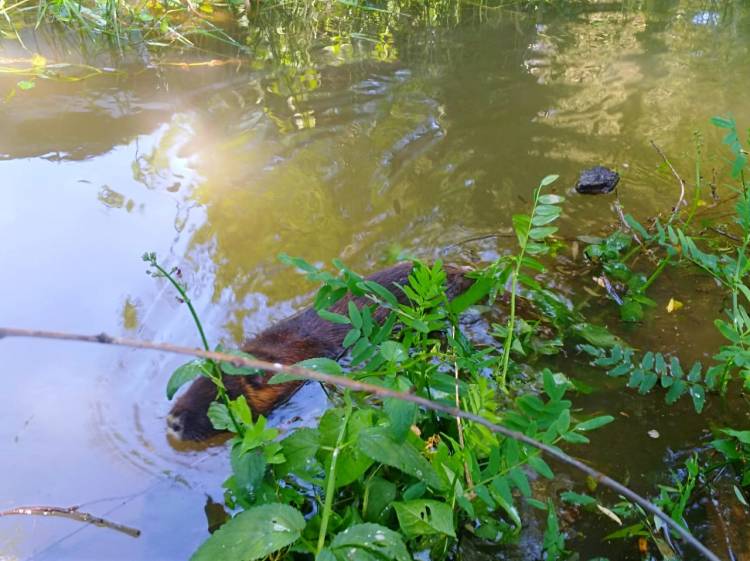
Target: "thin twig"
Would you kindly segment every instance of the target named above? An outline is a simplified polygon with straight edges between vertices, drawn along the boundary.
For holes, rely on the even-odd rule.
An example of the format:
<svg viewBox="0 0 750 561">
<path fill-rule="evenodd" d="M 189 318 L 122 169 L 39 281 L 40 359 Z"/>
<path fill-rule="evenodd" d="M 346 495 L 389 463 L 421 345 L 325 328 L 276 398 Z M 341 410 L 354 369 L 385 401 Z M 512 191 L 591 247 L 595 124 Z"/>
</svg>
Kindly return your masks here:
<svg viewBox="0 0 750 561">
<path fill-rule="evenodd" d="M 454 357 L 453 365 L 454 367 L 455 391 L 455 404 L 456 408 L 460 408 L 459 376 L 459 371 L 457 362 Z M 457 431 L 462 454 L 465 448 L 465 445 L 462 421 L 461 417 L 456 417 Z M 465 475 L 470 493 L 474 494 L 474 485 L 467 459 L 464 459 L 464 465 Z M 454 333 L 452 334 L 455 338 L 455 326 L 452 329 Z"/>
<path fill-rule="evenodd" d="M 0 512 L 0 516 L 19 515 L 54 516 L 66 518 L 101 527 L 112 529 L 130 536 L 136 538 L 141 535 L 141 530 L 110 521 L 79 510 L 79 506 L 64 507 L 46 506 L 25 506 L 23 507 L 17 507 Z"/>
<path fill-rule="evenodd" d="M 524 434 L 494 423 L 478 415 L 415 395 L 389 389 L 341 376 L 331 375 L 297 366 L 291 366 L 216 352 L 163 343 L 115 337 L 106 334 L 90 335 L 51 331 L 0 327 L 0 339 L 7 337 L 26 337 L 87 342 L 154 350 L 204 358 L 277 373 L 286 373 L 305 380 L 313 380 L 321 383 L 334 385 L 379 396 L 383 398 L 392 398 L 413 403 L 426 408 L 452 416 L 459 417 L 486 427 L 491 431 L 536 448 L 553 458 L 586 474 L 598 482 L 637 504 L 661 520 L 710 561 L 721 560 L 690 533 L 649 501 L 625 486 L 586 464 L 564 453 L 557 447 L 540 442 Z"/>
<path fill-rule="evenodd" d="M 742 239 L 722 230 L 717 227 L 709 226 L 707 229 L 727 238 L 737 243 L 741 243 Z"/>
<path fill-rule="evenodd" d="M 684 200 L 686 188 L 685 183 L 670 161 L 660 147 L 652 140 L 649 140 L 652 146 L 662 158 L 669 168 L 679 183 L 680 187 L 680 194 L 677 203 L 674 207 L 668 223 L 672 223 L 679 213 L 682 206 L 686 204 Z"/>
<path fill-rule="evenodd" d="M 626 230 L 630 231 L 634 240 L 639 246 L 643 246 L 643 242 L 641 241 L 639 237 L 633 230 L 628 223 L 624 215 L 623 209 L 621 204 L 619 200 L 619 194 L 614 203 L 614 208 L 619 218 L 622 225 Z"/>
</svg>

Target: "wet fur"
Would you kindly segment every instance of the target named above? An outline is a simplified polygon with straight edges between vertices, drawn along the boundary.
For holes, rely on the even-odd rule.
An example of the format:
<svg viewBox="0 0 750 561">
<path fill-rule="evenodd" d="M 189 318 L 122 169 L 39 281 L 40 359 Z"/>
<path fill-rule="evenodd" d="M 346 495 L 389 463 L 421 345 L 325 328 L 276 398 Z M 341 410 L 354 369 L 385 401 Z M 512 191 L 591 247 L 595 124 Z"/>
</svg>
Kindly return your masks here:
<svg viewBox="0 0 750 561">
<path fill-rule="evenodd" d="M 342 324 L 335 324 L 322 319 L 312 307 L 281 321 L 244 343 L 241 349 L 259 359 L 289 365 L 306 359 L 318 357 L 337 358 L 344 352 L 342 342 L 350 326 Z M 195 380 L 185 393 L 176 401 L 167 419 L 170 434 L 176 439 L 193 441 L 202 440 L 217 434 L 207 416 L 208 406 L 217 397 L 213 382 L 204 376 Z M 223 381 L 232 399 L 244 394 L 254 415 L 267 415 L 275 408 L 290 398 L 305 382 L 297 381 L 280 384 L 268 384 L 271 373 L 255 376 L 224 376 Z M 376 273 L 367 278 L 391 290 L 400 302 L 406 302 L 406 297 L 396 285 L 402 285 L 406 283 L 412 267 L 410 263 L 403 263 Z M 447 276 L 447 296 L 452 298 L 467 290 L 473 282 L 464 275 L 468 270 L 450 266 L 444 266 Z M 348 303 L 351 298 L 347 297 L 331 307 L 331 311 L 346 314 Z M 387 310 L 380 308 L 374 313 L 374 320 L 381 322 L 386 318 Z M 355 301 L 360 308 L 367 301 L 358 297 Z"/>
</svg>

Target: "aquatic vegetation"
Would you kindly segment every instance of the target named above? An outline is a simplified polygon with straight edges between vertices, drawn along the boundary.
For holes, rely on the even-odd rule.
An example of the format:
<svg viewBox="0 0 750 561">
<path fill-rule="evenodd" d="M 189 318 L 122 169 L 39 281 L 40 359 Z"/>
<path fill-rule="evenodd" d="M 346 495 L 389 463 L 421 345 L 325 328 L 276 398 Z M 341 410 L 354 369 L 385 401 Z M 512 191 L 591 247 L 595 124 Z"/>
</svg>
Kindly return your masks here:
<svg viewBox="0 0 750 561">
<path fill-rule="evenodd" d="M 465 293 L 450 302 L 445 292 L 446 275 L 439 261 L 430 266 L 416 260 L 404 291 L 409 303 L 400 303 L 385 287 L 365 280 L 336 259 L 333 274 L 298 258 L 281 255 L 281 259 L 322 285 L 314 304 L 321 318 L 350 327 L 344 341 L 348 359 L 346 368 L 328 358 L 308 359 L 300 365 L 331 374 L 342 375 L 456 406 L 553 446 L 589 444 L 586 434 L 615 420 L 610 414 L 581 419 L 566 396 L 576 385 L 564 375 L 549 368 L 545 358 L 563 351 L 572 341 L 611 377 L 628 377 L 627 386 L 645 394 L 661 387 L 670 406 L 687 394 L 699 414 L 712 392 L 725 392 L 734 378 L 748 384 L 750 324 L 743 300 L 750 300 L 746 282 L 750 268 L 746 254 L 750 233 L 750 206 L 744 181 L 745 157 L 732 119 L 715 119 L 717 125 L 730 130 L 726 140 L 733 152 L 732 174 L 737 180 L 734 223 L 740 230 L 735 251 L 716 254 L 700 248 L 703 240 L 691 236 L 692 210 L 687 220 L 679 222 L 677 208 L 665 225 L 656 218 L 648 228 L 627 214 L 621 230 L 590 244 L 585 252 L 594 268 L 624 284 L 607 290 L 617 296 L 623 323 L 642 321 L 651 302 L 646 293 L 667 267 L 695 266 L 717 280 L 732 298 L 727 320 L 716 318 L 715 325 L 728 342 L 714 355 L 715 365 L 683 367 L 679 357 L 648 351 L 641 355 L 603 327 L 588 322 L 566 299 L 544 284 L 545 264 L 562 242 L 554 237 L 563 197 L 543 191 L 557 179 L 547 176 L 534 191 L 531 214 L 513 216 L 519 249 L 472 273 L 476 283 Z M 354 551 L 379 559 L 409 559 L 411 552 L 426 551 L 434 558 L 453 558 L 462 535 L 497 544 L 511 544 L 520 534 L 531 507 L 546 513 L 546 530 L 541 540 L 548 559 L 563 559 L 569 554 L 557 510 L 565 503 L 596 510 L 622 527 L 607 537 L 651 539 L 661 551 L 675 551 L 661 521 L 628 501 L 606 506 L 595 497 L 566 490 L 557 497 L 541 489 L 534 479 L 554 479 L 554 472 L 535 449 L 472 424 L 390 398 L 379 400 L 347 390 L 330 393 L 332 405 L 313 427 L 297 429 L 284 437 L 261 416 L 254 420 L 244 396 L 234 400 L 221 393 L 221 375 L 254 375 L 255 370 L 197 360 L 178 369 L 169 381 L 168 396 L 197 375 L 206 375 L 220 385 L 219 401 L 210 407 L 209 417 L 216 428 L 234 433 L 230 446 L 232 473 L 224 484 L 227 507 L 242 510 L 203 544 L 193 559 L 214 559 L 231 544 L 233 554 L 255 559 L 283 551 L 311 554 L 320 559 L 343 559 Z M 654 502 L 684 527 L 684 513 L 715 468 L 703 454 L 691 457 L 669 485 L 661 485 Z M 501 301 L 508 312 L 505 322 L 493 324 L 495 344 L 477 348 L 463 329 L 458 315 L 484 300 Z M 712 444 L 729 465 L 738 466 L 737 498 L 746 504 L 748 441 L 746 430 L 721 429 Z M 628 261 L 645 249 L 663 252 L 652 274 L 631 271 Z M 350 302 L 344 315 L 327 310 L 348 293 L 372 302 L 361 308 Z M 174 285 L 189 306 L 185 288 L 149 254 L 143 258 Z M 377 307 L 389 312 L 383 323 L 374 320 Z M 270 383 L 290 381 L 289 375 L 277 374 Z M 520 299 L 530 306 L 531 313 L 517 309 Z"/>
</svg>

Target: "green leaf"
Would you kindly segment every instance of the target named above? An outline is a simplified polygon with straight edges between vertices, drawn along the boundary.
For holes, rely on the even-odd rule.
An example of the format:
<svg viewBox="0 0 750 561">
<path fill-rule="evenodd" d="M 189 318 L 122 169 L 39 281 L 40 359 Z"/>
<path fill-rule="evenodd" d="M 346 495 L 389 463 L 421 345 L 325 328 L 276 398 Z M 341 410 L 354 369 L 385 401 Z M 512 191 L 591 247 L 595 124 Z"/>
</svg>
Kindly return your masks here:
<svg viewBox="0 0 750 561">
<path fill-rule="evenodd" d="M 531 488 L 526 473 L 517 467 L 510 470 L 509 475 L 510 479 L 519 490 L 524 497 L 531 497 Z"/>
<path fill-rule="evenodd" d="M 554 474 L 551 469 L 545 461 L 539 456 L 528 456 L 528 462 L 529 466 L 535 471 L 542 476 L 548 479 L 554 479 Z"/>
<path fill-rule="evenodd" d="M 693 365 L 687 376 L 687 381 L 695 383 L 701 381 L 702 366 L 701 362 L 697 361 Z"/>
<path fill-rule="evenodd" d="M 644 314 L 642 305 L 631 298 L 626 298 L 624 302 L 620 307 L 620 316 L 623 321 L 628 322 L 640 322 L 643 318 Z"/>
<path fill-rule="evenodd" d="M 561 499 L 572 504 L 584 506 L 596 504 L 596 499 L 590 496 L 583 494 L 576 493 L 571 491 L 568 491 L 561 493 Z"/>
<path fill-rule="evenodd" d="M 714 324 L 721 334 L 727 339 L 733 343 L 740 344 L 742 337 L 731 325 L 724 321 L 720 319 L 715 319 Z"/>
<path fill-rule="evenodd" d="M 558 210 L 558 212 L 554 214 L 535 214 L 531 221 L 531 225 L 538 227 L 543 226 L 555 221 L 559 217 L 560 213 L 558 207 L 545 207 L 548 208 L 553 208 Z"/>
<path fill-rule="evenodd" d="M 227 375 L 237 375 L 242 376 L 257 375 L 263 373 L 259 369 L 243 365 L 236 365 L 230 361 L 221 361 L 219 364 L 223 373 Z M 219 348 L 219 352 L 247 359 L 255 360 L 255 356 L 236 349 L 229 349 Z"/>
<path fill-rule="evenodd" d="M 409 486 L 403 491 L 402 496 L 404 500 L 413 500 L 422 497 L 427 491 L 427 486 L 423 481 L 419 481 Z"/>
<path fill-rule="evenodd" d="M 520 529 L 522 522 L 517 508 L 515 507 L 509 482 L 507 477 L 497 477 L 492 481 L 491 485 L 493 492 L 493 496 L 503 509 L 517 528 Z"/>
<path fill-rule="evenodd" d="M 559 177 L 560 176 L 556 174 L 552 174 L 544 177 L 541 181 L 539 186 L 544 187 L 549 185 L 556 181 Z"/>
<path fill-rule="evenodd" d="M 334 557 L 338 561 L 413 561 L 400 535 L 384 526 L 371 523 L 364 523 L 351 526 L 335 536 L 327 549 Z"/>
<path fill-rule="evenodd" d="M 609 534 L 602 539 L 606 540 L 610 540 L 635 537 L 640 536 L 648 537 L 652 534 L 645 530 L 642 523 L 637 523 Z"/>
<path fill-rule="evenodd" d="M 593 418 L 582 422 L 575 425 L 574 430 L 579 431 L 588 431 L 597 429 L 610 423 L 614 421 L 614 417 L 609 415 L 601 415 Z"/>
<path fill-rule="evenodd" d="M 674 356 L 670 358 L 670 369 L 671 373 L 675 378 L 680 379 L 684 378 L 684 373 L 681 366 L 680 362 L 678 358 Z"/>
<path fill-rule="evenodd" d="M 363 511 L 363 517 L 370 522 L 376 522 L 383 519 L 386 514 L 390 512 L 390 508 L 397 495 L 397 488 L 395 483 L 376 476 L 369 480 L 366 486 L 365 492 L 367 497 L 367 501 Z"/>
<path fill-rule="evenodd" d="M 577 433 L 573 432 L 568 432 L 561 435 L 564 441 L 574 444 L 587 444 L 591 441 L 586 437 Z"/>
<path fill-rule="evenodd" d="M 740 503 L 747 508 L 748 507 L 750 507 L 750 506 L 739 488 L 735 485 L 733 485 L 734 494 Z"/>
<path fill-rule="evenodd" d="M 650 351 L 643 356 L 641 363 L 641 369 L 646 370 L 651 370 L 654 365 L 654 353 Z"/>
<path fill-rule="evenodd" d="M 280 253 L 278 256 L 279 261 L 289 266 L 292 266 L 301 270 L 307 273 L 317 273 L 320 271 L 318 269 L 303 259 L 298 257 L 292 257 L 285 253 Z"/>
<path fill-rule="evenodd" d="M 558 228 L 554 226 L 550 226 L 546 227 L 538 227 L 532 228 L 529 232 L 529 236 L 532 240 L 539 241 L 544 240 L 544 239 L 558 231 Z"/>
<path fill-rule="evenodd" d="M 698 384 L 691 384 L 689 392 L 693 402 L 694 406 L 696 412 L 700 414 L 702 412 L 705 402 L 706 397 L 704 387 Z"/>
<path fill-rule="evenodd" d="M 412 425 L 415 421 L 417 410 L 417 405 L 413 403 L 398 399 L 390 398 L 384 400 L 384 409 L 390 421 L 389 432 L 394 441 L 398 443 L 402 443 L 408 434 Z"/>
<path fill-rule="evenodd" d="M 263 454 L 256 450 L 245 453 L 242 452 L 240 445 L 236 445 L 232 448 L 231 457 L 231 464 L 234 477 L 235 491 L 239 491 L 249 500 L 253 500 L 257 491 L 260 487 L 266 471 L 267 463 Z"/>
<path fill-rule="evenodd" d="M 290 506 L 278 503 L 272 503 L 251 508 L 239 514 L 224 524 L 204 542 L 191 558 L 191 561 L 247 561 L 261 559 L 272 553 L 290 545 L 298 540 L 306 523 L 301 513 Z"/>
<path fill-rule="evenodd" d="M 666 363 L 664 357 L 661 352 L 654 355 L 654 369 L 656 373 L 661 375 L 667 373 Z"/>
<path fill-rule="evenodd" d="M 622 340 L 604 327 L 584 322 L 572 326 L 572 331 L 577 335 L 585 340 L 589 343 L 595 346 L 608 348 L 623 344 Z"/>
<path fill-rule="evenodd" d="M 381 427 L 374 427 L 361 430 L 358 440 L 358 448 L 370 458 L 376 461 L 395 468 L 424 482 L 435 490 L 443 490 L 445 486 L 442 480 L 432 466 L 410 442 L 397 443 L 390 438 L 385 428 Z"/>
<path fill-rule="evenodd" d="M 323 319 L 330 322 L 338 324 L 349 324 L 351 323 L 349 318 L 343 315 L 329 311 L 324 309 L 320 309 L 317 313 Z"/>
<path fill-rule="evenodd" d="M 299 362 L 294 365 L 311 370 L 320 372 L 331 375 L 343 375 L 343 370 L 339 364 L 334 360 L 327 358 L 322 357 L 318 358 L 311 358 Z"/>
<path fill-rule="evenodd" d="M 520 215 L 513 215 L 512 220 L 513 225 L 518 241 L 521 246 L 525 245 L 527 241 L 527 235 L 529 230 L 531 226 L 530 218 L 526 215 L 518 214 Z"/>
<path fill-rule="evenodd" d="M 362 315 L 359 309 L 355 303 L 351 299 L 348 303 L 348 312 L 351 323 L 354 328 L 361 329 L 362 327 Z"/>
<path fill-rule="evenodd" d="M 534 508 L 541 510 L 546 512 L 548 508 L 547 504 L 537 499 L 535 499 L 529 497 L 525 498 L 526 504 L 527 503 Z"/>
<path fill-rule="evenodd" d="M 547 194 L 541 195 L 538 199 L 538 203 L 546 205 L 552 205 L 559 204 L 565 201 L 565 197 L 555 194 Z M 601 238 L 595 238 L 600 241 L 601 241 Z M 589 243 L 588 241 L 583 243 Z"/>
<path fill-rule="evenodd" d="M 482 277 L 476 280 L 469 289 L 452 300 L 449 305 L 451 311 L 455 314 L 460 314 L 474 304 L 486 296 L 490 291 L 494 285 L 492 279 Z"/>
<path fill-rule="evenodd" d="M 560 215 L 562 211 L 560 207 L 552 205 L 545 205 L 541 204 L 536 207 L 534 212 L 534 216 L 548 216 L 552 215 L 556 217 Z"/>
<path fill-rule="evenodd" d="M 207 413 L 207 415 L 213 426 L 216 430 L 234 430 L 235 428 L 225 404 L 216 402 L 212 402 L 209 406 Z"/>
<path fill-rule="evenodd" d="M 735 123 L 734 119 L 715 116 L 710 119 L 710 121 L 713 125 L 720 128 L 731 129 L 735 128 Z"/>
<path fill-rule="evenodd" d="M 401 362 L 408 358 L 408 355 L 402 344 L 394 341 L 386 341 L 381 346 L 380 353 L 388 362 Z"/>
<path fill-rule="evenodd" d="M 398 305 L 398 301 L 394 294 L 379 284 L 373 281 L 365 280 L 358 284 L 358 286 L 362 287 L 378 296 L 380 299 L 395 309 Z"/>
<path fill-rule="evenodd" d="M 206 359 L 197 359 L 182 365 L 175 370 L 171 376 L 167 384 L 166 391 L 167 398 L 171 400 L 179 388 L 183 385 L 202 375 L 208 375 L 211 367 L 211 362 Z"/>
<path fill-rule="evenodd" d="M 17 86 L 22 90 L 28 90 L 33 89 L 36 85 L 34 81 L 24 80 L 20 80 L 22 81 L 17 82 Z"/>
<path fill-rule="evenodd" d="M 687 389 L 686 384 L 682 379 L 674 378 L 673 382 L 669 389 L 665 398 L 667 404 L 671 405 L 677 401 Z"/>
<path fill-rule="evenodd" d="M 750 446 L 750 430 L 745 430 L 741 431 L 733 429 L 722 429 L 719 431 L 734 438 L 743 444 Z"/>
<path fill-rule="evenodd" d="M 309 428 L 300 428 L 281 441 L 282 451 L 286 461 L 274 468 L 274 473 L 278 479 L 292 473 L 306 481 L 312 481 L 324 478 L 323 467 L 315 457 L 320 446 L 318 430 Z"/>
<path fill-rule="evenodd" d="M 649 235 L 646 229 L 631 215 L 625 215 L 625 220 L 632 230 L 633 230 L 644 239 L 648 239 Z"/>
<path fill-rule="evenodd" d="M 658 375 L 654 372 L 643 372 L 643 379 L 640 381 L 638 390 L 640 394 L 644 395 L 650 392 L 656 384 L 658 380 Z"/>
<path fill-rule="evenodd" d="M 342 344 L 345 349 L 351 346 L 360 339 L 361 335 L 361 331 L 357 328 L 353 328 L 348 332 L 343 341 Z"/>
<path fill-rule="evenodd" d="M 410 538 L 421 535 L 444 534 L 456 538 L 453 520 L 453 512 L 450 506 L 440 501 L 420 499 L 412 501 L 392 503 L 399 521 L 400 528 L 406 537 Z"/>
<path fill-rule="evenodd" d="M 318 456 L 327 471 L 330 466 L 332 457 L 332 451 L 336 444 L 345 416 L 345 411 L 341 407 L 327 410 L 319 422 L 320 444 Z M 359 479 L 373 463 L 372 459 L 358 449 L 352 446 L 347 446 L 346 451 L 339 454 L 335 472 L 336 479 L 335 483 L 337 488 L 347 485 Z M 355 442 L 363 428 L 371 426 L 373 422 L 373 409 L 361 409 L 353 412 L 347 426 L 345 436 L 346 442 Z"/>
</svg>

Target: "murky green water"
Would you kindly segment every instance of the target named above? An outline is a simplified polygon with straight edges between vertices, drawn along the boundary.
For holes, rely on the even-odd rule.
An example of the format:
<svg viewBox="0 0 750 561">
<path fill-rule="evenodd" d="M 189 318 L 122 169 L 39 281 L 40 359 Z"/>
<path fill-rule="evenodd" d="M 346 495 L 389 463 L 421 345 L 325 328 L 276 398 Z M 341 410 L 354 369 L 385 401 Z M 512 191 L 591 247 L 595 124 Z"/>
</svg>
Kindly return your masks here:
<svg viewBox="0 0 750 561">
<path fill-rule="evenodd" d="M 141 52 L 121 59 L 107 50 L 82 50 L 77 39 L 47 30 L 24 35 L 27 51 L 9 40 L 0 47 L 1 67 L 26 68 L 35 52 L 54 62 L 87 63 L 115 71 L 77 82 L 38 80 L 34 89 L 20 90 L 17 75 L 0 72 L 0 232 L 4 241 L 0 254 L 0 325 L 128 336 L 198 345 L 189 317 L 168 288 L 145 275 L 140 255 L 148 249 L 181 269 L 212 341 L 233 344 L 307 304 L 312 287 L 276 261 L 281 251 L 321 263 L 337 256 L 363 272 L 374 271 L 398 253 L 473 262 L 487 260 L 510 247 L 511 214 L 527 208 L 531 190 L 545 174 L 560 173 L 559 190 L 568 190 L 581 169 L 602 163 L 622 173 L 619 196 L 626 210 L 642 218 L 668 211 L 677 199 L 677 185 L 648 141 L 656 141 L 688 180 L 693 175 L 694 129 L 703 130 L 706 176 L 720 161 L 719 136 L 707 126 L 709 116 L 730 112 L 744 125 L 750 123 L 749 89 L 750 11 L 742 2 L 678 1 L 644 3 L 643 10 L 608 2 L 577 12 L 529 16 L 489 10 L 449 28 L 400 27 L 378 45 L 363 39 L 339 50 L 324 44 L 298 45 L 281 35 L 273 53 L 280 66 L 255 58 L 211 66 L 172 66 Z M 162 354 L 29 340 L 0 342 L 4 387 L 0 395 L 1 509 L 22 505 L 75 505 L 144 531 L 139 539 L 61 519 L 0 518 L 0 559 L 185 559 L 205 538 L 204 495 L 219 499 L 227 466 L 223 450 L 174 450 L 165 439 L 166 379 L 182 359 Z M 701 419 L 685 408 L 666 409 L 661 400 L 638 397 L 574 363 L 560 365 L 601 390 L 579 401 L 587 409 L 621 413 L 623 418 L 581 453 L 646 492 L 673 459 L 698 444 L 711 422 L 737 421 L 730 402 L 713 401 Z M 671 275 L 653 289 L 659 308 L 630 339 L 645 348 L 680 352 L 687 360 L 710 355 L 719 341 L 710 322 L 722 303 L 699 278 Z M 564 209 L 563 236 L 599 233 L 617 221 L 611 198 L 571 196 Z M 309 386 L 274 417 L 282 426 L 325 407 L 320 390 Z M 634 544 L 615 550 L 594 526 L 576 542 L 590 555 L 637 558 Z M 677 315 L 663 311 L 670 296 L 687 303 Z"/>
</svg>

